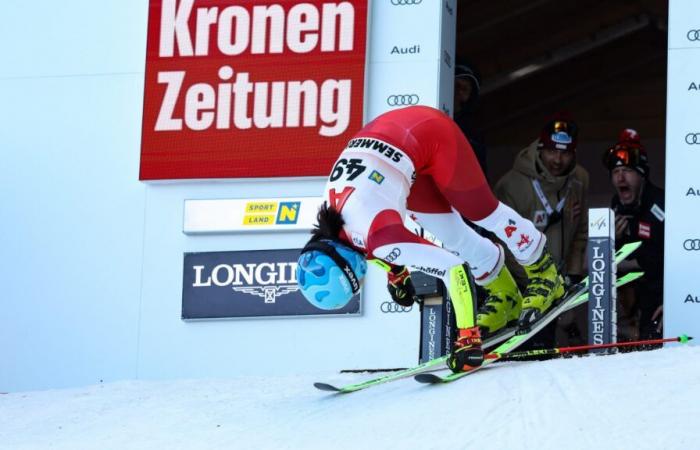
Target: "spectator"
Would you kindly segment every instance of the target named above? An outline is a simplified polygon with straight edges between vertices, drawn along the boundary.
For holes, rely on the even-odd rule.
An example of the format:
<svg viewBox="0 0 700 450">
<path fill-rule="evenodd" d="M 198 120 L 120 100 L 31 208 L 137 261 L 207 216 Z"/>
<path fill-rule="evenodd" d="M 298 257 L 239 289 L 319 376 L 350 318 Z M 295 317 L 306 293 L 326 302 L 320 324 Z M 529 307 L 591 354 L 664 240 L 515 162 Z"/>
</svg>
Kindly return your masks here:
<svg viewBox="0 0 700 450">
<path fill-rule="evenodd" d="M 539 137 L 517 155 L 513 168 L 500 179 L 494 189 L 496 196 L 523 216 L 529 219 L 546 235 L 548 248 L 563 274 L 568 276 L 571 281 L 578 281 L 586 272 L 585 256 L 587 241 L 587 198 L 589 179 L 587 171 L 575 162 L 579 128 L 567 113 L 556 113 L 543 127 Z M 576 310 L 561 316 L 558 325 L 568 331 L 559 333 L 564 345 L 578 343 L 585 334 L 586 315 Z M 540 335 L 541 344 L 552 345 L 555 324 Z M 524 274 L 513 264 L 508 264 L 519 284 L 524 281 Z M 579 341 L 568 339 L 568 335 L 578 337 Z"/>
<path fill-rule="evenodd" d="M 616 192 L 610 205 L 616 214 L 616 248 L 633 241 L 641 241 L 642 245 L 635 253 L 635 259 L 619 266 L 618 271 L 642 270 L 646 275 L 633 286 L 636 301 L 635 309 L 639 317 L 639 338 L 644 339 L 660 338 L 662 334 L 663 278 L 664 256 L 664 190 L 652 184 L 649 178 L 649 169 L 647 155 L 636 130 L 626 129 L 621 132 L 618 142 L 604 153 L 604 163 L 610 174 L 612 184 Z"/>
<path fill-rule="evenodd" d="M 481 78 L 479 72 L 471 65 L 464 63 L 458 63 L 455 67 L 454 100 L 454 120 L 457 124 L 470 143 L 478 160 L 484 174 L 487 174 L 487 151 L 482 134 L 475 129 L 473 116 L 476 110 L 481 86 Z"/>
</svg>

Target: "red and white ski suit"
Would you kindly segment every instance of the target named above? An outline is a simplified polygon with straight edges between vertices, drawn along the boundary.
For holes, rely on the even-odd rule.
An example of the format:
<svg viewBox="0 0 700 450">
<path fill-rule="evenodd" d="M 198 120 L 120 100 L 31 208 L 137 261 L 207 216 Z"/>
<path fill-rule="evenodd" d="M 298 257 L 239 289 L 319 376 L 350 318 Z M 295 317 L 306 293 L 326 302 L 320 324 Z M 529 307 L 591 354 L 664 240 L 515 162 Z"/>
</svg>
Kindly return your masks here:
<svg viewBox="0 0 700 450">
<path fill-rule="evenodd" d="M 392 264 L 409 266 L 444 280 L 450 268 L 467 261 L 478 284 L 485 284 L 496 275 L 504 259 L 500 248 L 489 240 L 481 236 L 463 222 L 462 217 L 496 234 L 508 247 L 521 264 L 530 264 L 540 257 L 546 238 L 530 222 L 496 199 L 488 184 L 469 143 L 456 124 L 441 111 L 426 106 L 415 106 L 391 111 L 381 115 L 369 123 L 352 138 L 335 163 L 325 189 L 325 199 L 340 212 L 345 222 L 340 238 L 371 258 L 378 258 Z M 413 233 L 403 225 L 406 214 L 442 241 L 444 248 L 440 248 Z"/>
</svg>

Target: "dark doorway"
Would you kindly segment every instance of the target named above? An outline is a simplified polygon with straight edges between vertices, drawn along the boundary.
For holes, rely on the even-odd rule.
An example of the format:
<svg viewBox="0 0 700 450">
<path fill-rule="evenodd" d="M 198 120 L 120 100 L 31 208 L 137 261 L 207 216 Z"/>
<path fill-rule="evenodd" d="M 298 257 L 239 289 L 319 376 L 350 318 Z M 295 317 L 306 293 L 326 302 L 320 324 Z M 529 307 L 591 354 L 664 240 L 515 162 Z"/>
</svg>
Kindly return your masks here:
<svg viewBox="0 0 700 450">
<path fill-rule="evenodd" d="M 535 139 L 546 118 L 558 110 L 569 110 L 579 126 L 578 160 L 590 173 L 590 206 L 608 206 L 612 192 L 607 171 L 601 164 L 601 153 L 614 143 L 621 129 L 629 127 L 637 130 L 649 154 L 652 182 L 664 186 L 664 160 L 668 2 L 664 0 L 499 0 L 458 0 L 457 57 L 474 65 L 481 72 L 482 86 L 479 104 L 474 117 L 474 124 L 483 134 L 488 153 L 488 177 L 493 184 L 512 166 L 515 154 Z"/>
</svg>

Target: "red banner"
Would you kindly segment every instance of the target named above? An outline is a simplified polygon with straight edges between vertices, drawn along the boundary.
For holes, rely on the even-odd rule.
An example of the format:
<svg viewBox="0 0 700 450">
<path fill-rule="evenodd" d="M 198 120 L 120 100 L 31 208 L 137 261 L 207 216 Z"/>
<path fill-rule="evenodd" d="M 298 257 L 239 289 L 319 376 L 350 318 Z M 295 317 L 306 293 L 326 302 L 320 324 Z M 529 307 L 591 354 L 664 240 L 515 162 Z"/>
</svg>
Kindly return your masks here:
<svg viewBox="0 0 700 450">
<path fill-rule="evenodd" d="M 367 18 L 367 1 L 277 0 L 150 0 L 140 175 L 140 180 L 203 178 L 279 177 L 325 175 L 345 143 L 362 126 Z"/>
</svg>

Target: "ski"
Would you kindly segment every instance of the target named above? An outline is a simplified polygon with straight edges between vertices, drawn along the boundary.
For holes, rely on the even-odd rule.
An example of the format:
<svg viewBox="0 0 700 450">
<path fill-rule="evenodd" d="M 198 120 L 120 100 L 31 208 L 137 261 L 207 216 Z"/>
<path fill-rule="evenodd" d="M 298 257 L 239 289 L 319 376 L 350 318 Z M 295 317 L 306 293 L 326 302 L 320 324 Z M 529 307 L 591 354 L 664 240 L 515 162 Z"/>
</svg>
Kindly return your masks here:
<svg viewBox="0 0 700 450">
<path fill-rule="evenodd" d="M 582 292 L 576 291 L 549 311 L 536 322 L 532 324 L 527 332 L 520 334 L 513 334 L 510 338 L 490 352 L 482 365 L 470 371 L 466 372 L 451 373 L 447 375 L 442 375 L 430 373 L 418 374 L 413 378 L 419 382 L 429 384 L 448 383 L 469 375 L 497 361 L 510 352 L 516 349 L 541 330 L 562 313 L 575 306 L 587 302 L 588 298 L 587 289 Z M 617 286 L 623 285 L 640 277 L 644 273 L 634 272 L 626 275 L 618 280 Z"/>
<path fill-rule="evenodd" d="M 423 382 L 442 382 L 434 379 L 439 375 L 433 374 L 421 373 L 445 363 L 449 356 L 445 355 L 428 361 L 417 366 L 398 371 L 394 373 L 370 379 L 362 382 L 338 386 L 329 383 L 321 382 L 315 382 L 314 386 L 318 389 L 323 391 L 341 393 L 350 393 L 412 376 L 421 377 L 421 380 L 431 380 Z M 618 279 L 616 285 L 620 287 L 637 279 L 644 274 L 641 272 L 631 272 Z M 563 312 L 587 301 L 588 299 L 587 293 L 584 292 L 564 306 Z M 494 361 L 487 359 L 482 366 L 467 373 L 471 373 Z M 499 347 L 490 353 L 497 353 L 501 351 L 502 347 Z M 512 330 L 511 339 L 515 334 L 515 330 Z M 487 347 L 489 342 L 485 341 Z"/>
<path fill-rule="evenodd" d="M 320 382 L 315 382 L 313 386 L 320 390 L 339 393 L 349 393 L 354 392 L 378 385 L 405 378 L 415 375 L 421 372 L 445 363 L 449 356 L 445 355 L 425 362 L 416 366 L 402 370 L 386 375 L 370 379 L 363 382 L 337 386 L 328 383 Z"/>
<path fill-rule="evenodd" d="M 516 335 L 516 328 L 506 330 L 484 341 L 484 348 L 492 347 L 501 342 L 507 341 L 493 350 L 493 352 L 504 353 L 515 349 L 540 330 L 559 314 L 578 305 L 587 301 L 588 277 L 569 289 L 563 300 L 534 324 L 528 333 Z M 423 372 L 436 368 L 447 361 L 449 355 L 445 355 L 415 366 L 386 375 L 370 379 L 362 382 L 343 385 L 339 386 L 323 382 L 315 382 L 313 386 L 322 391 L 341 393 L 349 393 L 390 382 L 413 376 L 419 381 L 439 379 L 432 382 L 446 382 L 441 380 L 451 376 L 441 377 L 435 374 Z M 617 251 L 615 259 L 616 263 L 621 262 L 637 249 L 641 242 L 627 244 Z M 616 286 L 622 286 L 640 277 L 643 273 L 633 272 L 617 280 Z M 456 379 L 479 370 L 498 359 L 487 359 L 480 367 L 469 372 L 454 374 L 459 375 Z"/>
<path fill-rule="evenodd" d="M 561 310 L 562 313 L 586 301 L 588 288 L 588 277 L 586 276 L 582 281 L 570 287 L 559 304 L 566 303 L 566 300 L 572 297 L 578 297 L 583 296 L 584 300 L 570 303 L 567 309 Z M 518 330 L 518 327 L 511 327 L 484 339 L 483 349 L 487 349 L 492 348 L 498 344 L 505 341 L 515 335 Z M 624 245 L 616 252 L 615 259 L 617 265 L 631 255 L 642 243 L 638 242 L 629 243 Z M 642 274 L 633 279 L 622 277 L 616 281 L 616 288 L 633 281 Z"/>
<path fill-rule="evenodd" d="M 490 353 L 488 359 L 485 359 L 481 366 L 467 372 L 450 373 L 446 375 L 430 374 L 418 374 L 413 378 L 420 383 L 433 384 L 448 383 L 472 374 L 497 361 L 504 355 L 514 350 L 525 342 L 537 333 L 562 312 L 564 307 L 569 302 L 562 302 L 559 306 L 551 310 L 537 322 L 533 324 L 528 332 L 523 334 L 517 334 L 513 336 Z M 570 301 L 575 300 L 570 298 Z"/>
</svg>

